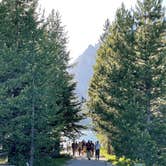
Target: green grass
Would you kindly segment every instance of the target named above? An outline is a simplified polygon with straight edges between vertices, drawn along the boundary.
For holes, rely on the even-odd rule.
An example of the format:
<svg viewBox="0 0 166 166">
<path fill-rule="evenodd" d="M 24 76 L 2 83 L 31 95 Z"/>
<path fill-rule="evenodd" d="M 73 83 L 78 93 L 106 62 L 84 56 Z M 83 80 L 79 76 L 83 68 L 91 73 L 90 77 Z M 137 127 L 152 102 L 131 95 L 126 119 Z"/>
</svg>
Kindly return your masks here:
<svg viewBox="0 0 166 166">
<path fill-rule="evenodd" d="M 135 166 L 136 164 L 136 162 L 135 162 L 130 159 L 128 159 L 123 156 L 118 158 L 116 155 L 111 155 L 106 153 L 108 152 L 104 149 L 101 149 L 101 155 L 103 155 L 106 159 L 109 163 L 110 162 L 115 166 Z M 141 166 L 146 166 L 144 164 Z"/>
<path fill-rule="evenodd" d="M 0 164 L 4 164 L 8 162 L 8 158 L 6 157 L 4 158 L 0 158 Z"/>
<path fill-rule="evenodd" d="M 44 166 L 64 166 L 65 164 L 69 159 L 68 157 L 63 157 L 61 158 L 43 158 L 39 160 L 38 159 L 35 163 L 35 165 Z"/>
</svg>

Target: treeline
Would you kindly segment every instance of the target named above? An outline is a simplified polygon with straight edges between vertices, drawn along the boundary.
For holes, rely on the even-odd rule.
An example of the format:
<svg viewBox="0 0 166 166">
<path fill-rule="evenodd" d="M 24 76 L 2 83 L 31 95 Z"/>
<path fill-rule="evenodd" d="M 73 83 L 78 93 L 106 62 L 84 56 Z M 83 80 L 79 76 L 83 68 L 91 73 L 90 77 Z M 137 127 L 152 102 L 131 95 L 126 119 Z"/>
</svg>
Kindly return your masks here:
<svg viewBox="0 0 166 166">
<path fill-rule="evenodd" d="M 80 103 L 75 96 L 74 91 L 76 86 L 72 76 L 67 72 L 68 68 L 69 54 L 66 47 L 67 41 L 66 33 L 62 25 L 59 13 L 52 12 L 47 18 L 39 13 L 37 13 L 37 0 L 2 0 L 0 3 L 0 142 L 3 146 L 3 151 L 8 152 L 9 162 L 18 166 L 23 166 L 29 160 L 30 166 L 35 165 L 34 161 L 43 157 L 55 157 L 59 155 L 60 136 L 74 137 L 80 127 L 77 123 L 83 117 L 80 113 Z"/>
<path fill-rule="evenodd" d="M 100 42 L 101 44 L 97 54 L 97 61 L 94 67 L 94 74 L 90 84 L 89 93 L 90 98 L 88 104 L 91 111 L 91 116 L 95 125 L 96 130 L 107 143 L 107 148 L 109 153 L 114 153 L 118 156 L 124 156 L 133 160 L 138 160 L 145 163 L 148 166 L 156 165 L 164 166 L 166 162 L 166 27 L 165 10 L 163 9 L 161 0 L 138 0 L 135 10 L 128 10 L 123 6 L 117 10 L 115 19 L 111 24 L 107 19 L 105 26 L 105 31 L 101 38 Z"/>
</svg>

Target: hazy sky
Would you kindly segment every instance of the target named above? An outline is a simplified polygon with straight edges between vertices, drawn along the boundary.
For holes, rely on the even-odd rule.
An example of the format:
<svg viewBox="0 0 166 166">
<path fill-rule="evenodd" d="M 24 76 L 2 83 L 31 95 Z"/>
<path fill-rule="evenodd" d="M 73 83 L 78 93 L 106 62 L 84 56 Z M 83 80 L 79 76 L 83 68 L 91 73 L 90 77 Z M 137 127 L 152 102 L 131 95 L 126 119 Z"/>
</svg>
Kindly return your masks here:
<svg viewBox="0 0 166 166">
<path fill-rule="evenodd" d="M 51 9 L 54 9 L 59 11 L 62 17 L 62 21 L 63 25 L 66 25 L 66 30 L 68 33 L 69 40 L 68 49 L 70 51 L 70 55 L 72 59 L 74 59 L 80 55 L 88 46 L 90 44 L 95 45 L 93 44 L 97 43 L 99 38 L 103 31 L 103 26 L 106 19 L 108 18 L 112 21 L 114 19 L 115 13 L 117 8 L 120 7 L 122 2 L 124 2 L 127 8 L 131 8 L 131 6 L 135 7 L 136 0 L 39 0 L 39 4 L 41 4 L 42 8 L 45 8 L 47 12 L 51 11 Z"/>
</svg>

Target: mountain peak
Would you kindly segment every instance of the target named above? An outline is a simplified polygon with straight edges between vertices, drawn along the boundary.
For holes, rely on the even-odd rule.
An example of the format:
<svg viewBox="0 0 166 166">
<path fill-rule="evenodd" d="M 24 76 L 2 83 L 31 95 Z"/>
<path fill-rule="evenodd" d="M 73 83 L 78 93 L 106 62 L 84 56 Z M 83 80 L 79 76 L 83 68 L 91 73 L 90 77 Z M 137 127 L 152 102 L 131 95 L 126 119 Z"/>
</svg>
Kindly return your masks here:
<svg viewBox="0 0 166 166">
<path fill-rule="evenodd" d="M 93 49 L 94 47 L 94 46 L 90 44 L 87 49 Z"/>
<path fill-rule="evenodd" d="M 76 92 L 79 97 L 82 97 L 87 98 L 88 94 L 88 89 L 90 80 L 93 74 L 93 65 L 95 64 L 96 60 L 96 53 L 99 47 L 99 44 L 96 44 L 94 47 L 91 43 L 84 52 L 76 59 L 74 63 L 75 65 L 72 69 L 71 73 L 74 74 L 76 82 L 77 82 Z"/>
</svg>

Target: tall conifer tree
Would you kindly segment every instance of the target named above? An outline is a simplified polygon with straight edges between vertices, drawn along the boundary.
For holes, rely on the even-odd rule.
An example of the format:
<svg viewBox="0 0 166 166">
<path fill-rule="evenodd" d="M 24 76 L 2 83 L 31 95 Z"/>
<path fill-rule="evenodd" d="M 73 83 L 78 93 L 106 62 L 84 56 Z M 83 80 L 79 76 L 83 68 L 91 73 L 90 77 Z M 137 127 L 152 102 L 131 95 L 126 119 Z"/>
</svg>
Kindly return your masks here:
<svg viewBox="0 0 166 166">
<path fill-rule="evenodd" d="M 35 159 L 46 156 L 58 155 L 60 151 L 59 146 L 62 134 L 65 136 L 75 136 L 80 126 L 76 123 L 83 117 L 78 113 L 80 110 L 80 104 L 77 100 L 74 93 L 75 85 L 72 79 L 74 79 L 67 72 L 69 57 L 66 47 L 67 40 L 59 15 L 52 13 L 45 24 L 43 20 L 39 19 L 36 10 L 37 1 L 7 0 L 3 0 L 0 4 L 1 19 L 0 22 L 0 61 L 0 97 L 1 101 L 0 106 L 0 119 L 2 123 L 0 123 L 0 133 L 4 148 L 9 154 L 9 160 L 14 164 L 23 166 L 28 160 L 29 162 L 30 166 L 36 165 Z"/>
<path fill-rule="evenodd" d="M 1 65 L 7 66 L 1 69 L 1 99 L 1 118 L 5 125 L 4 125 L 2 129 L 3 134 L 3 140 L 5 149 L 9 152 L 9 159 L 13 159 L 14 162 L 22 161 L 24 162 L 29 159 L 29 155 L 30 149 L 29 142 L 32 142 L 33 146 L 34 134 L 34 130 L 32 126 L 34 125 L 34 120 L 33 118 L 35 106 L 33 101 L 35 100 L 35 92 L 34 77 L 35 69 L 36 43 L 39 37 L 38 35 L 37 24 L 38 24 L 35 19 L 35 13 L 36 1 L 30 1 L 26 2 L 19 0 L 10 1 L 6 0 L 1 1 L 1 8 L 5 10 L 1 14 L 2 18 L 1 23 L 1 36 L 2 34 L 1 42 L 4 45 L 1 45 Z M 33 147 L 32 150 L 31 156 L 33 156 Z"/>
<path fill-rule="evenodd" d="M 118 155 L 124 155 L 129 158 L 142 160 L 149 166 L 155 163 L 162 165 L 165 161 L 162 161 L 164 153 L 159 153 L 164 147 L 165 120 L 165 115 L 163 110 L 165 107 L 165 55 L 165 27 L 164 14 L 162 8 L 161 1 L 150 1 L 146 0 L 142 2 L 138 2 L 138 6 L 136 12 L 132 13 L 125 10 L 123 6 L 117 13 L 116 18 L 110 29 L 110 32 L 106 39 L 101 46 L 98 52 L 97 62 L 95 68 L 94 67 L 95 72 L 91 82 L 89 91 L 90 99 L 89 105 L 92 112 L 92 116 L 97 129 L 109 137 L 115 152 Z"/>
<path fill-rule="evenodd" d="M 137 27 L 135 36 L 136 38 L 135 48 L 136 50 L 136 56 L 137 60 L 135 66 L 136 64 L 136 74 L 138 77 L 137 89 L 141 92 L 140 98 L 143 100 L 138 102 L 142 106 L 141 111 L 144 116 L 143 122 L 144 126 L 143 132 L 145 137 L 147 137 L 150 142 L 151 139 L 151 145 L 155 146 L 156 150 L 151 153 L 148 153 L 148 146 L 146 150 L 146 161 L 147 165 L 152 165 L 152 162 L 154 162 L 153 157 L 157 156 L 156 152 L 162 151 L 165 143 L 164 138 L 164 134 L 166 131 L 165 118 L 165 114 L 162 109 L 165 107 L 166 101 L 166 81 L 165 83 L 166 77 L 166 55 L 165 57 L 166 49 L 166 42 L 165 38 L 166 34 L 166 25 L 165 21 L 164 10 L 162 7 L 162 0 L 145 0 L 142 2 L 138 1 L 137 9 L 135 13 L 136 23 L 136 27 Z M 157 162 L 163 153 L 158 153 L 158 159 L 156 160 Z M 162 165 L 161 163 L 157 164 Z"/>
</svg>

